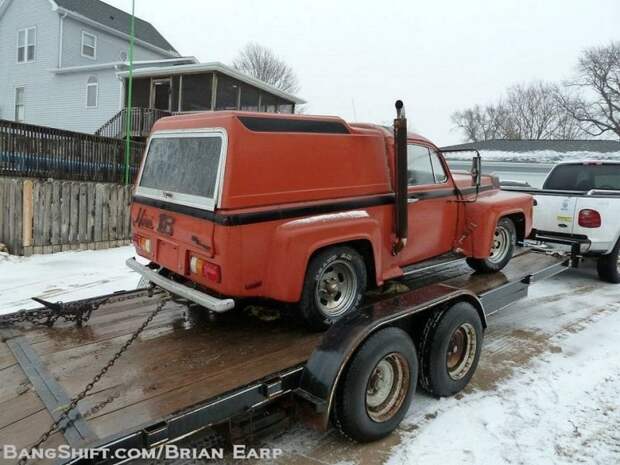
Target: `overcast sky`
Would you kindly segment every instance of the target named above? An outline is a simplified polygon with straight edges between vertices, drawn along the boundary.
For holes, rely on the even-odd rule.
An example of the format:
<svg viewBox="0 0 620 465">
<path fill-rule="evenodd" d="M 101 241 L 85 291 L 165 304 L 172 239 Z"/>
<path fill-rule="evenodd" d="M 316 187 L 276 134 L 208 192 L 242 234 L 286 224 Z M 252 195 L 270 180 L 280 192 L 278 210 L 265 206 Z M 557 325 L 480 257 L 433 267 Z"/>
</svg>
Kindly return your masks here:
<svg viewBox="0 0 620 465">
<path fill-rule="evenodd" d="M 444 0 L 416 1 L 314 0 L 310 1 L 250 0 L 213 1 L 201 0 L 136 0 L 136 14 L 153 23 L 181 54 L 195 56 L 202 61 L 220 61 L 228 65 L 241 47 L 251 40 L 271 48 L 297 71 L 302 88 L 298 95 L 308 101 L 307 113 L 338 115 L 348 120 L 382 123 L 393 119 L 393 101 L 399 97 L 405 101 L 408 118 L 415 129 L 439 145 L 460 142 L 461 134 L 452 127 L 450 116 L 454 111 L 478 103 L 492 102 L 511 84 L 538 79 L 559 81 L 569 76 L 582 49 L 620 39 L 620 0 Z M 105 0 L 129 12 L 132 0 Z"/>
</svg>

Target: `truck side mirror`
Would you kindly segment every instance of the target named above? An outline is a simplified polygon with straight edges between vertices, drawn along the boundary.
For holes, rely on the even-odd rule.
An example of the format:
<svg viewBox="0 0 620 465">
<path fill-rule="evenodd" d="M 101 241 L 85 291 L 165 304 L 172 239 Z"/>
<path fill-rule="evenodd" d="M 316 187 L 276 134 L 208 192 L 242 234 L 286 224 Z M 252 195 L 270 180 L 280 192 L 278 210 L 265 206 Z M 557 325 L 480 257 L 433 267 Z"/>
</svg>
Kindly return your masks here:
<svg viewBox="0 0 620 465">
<path fill-rule="evenodd" d="M 472 159 L 472 166 L 471 170 L 472 184 L 477 187 L 481 186 L 482 166 L 481 158 L 478 153 L 477 156 Z"/>
</svg>

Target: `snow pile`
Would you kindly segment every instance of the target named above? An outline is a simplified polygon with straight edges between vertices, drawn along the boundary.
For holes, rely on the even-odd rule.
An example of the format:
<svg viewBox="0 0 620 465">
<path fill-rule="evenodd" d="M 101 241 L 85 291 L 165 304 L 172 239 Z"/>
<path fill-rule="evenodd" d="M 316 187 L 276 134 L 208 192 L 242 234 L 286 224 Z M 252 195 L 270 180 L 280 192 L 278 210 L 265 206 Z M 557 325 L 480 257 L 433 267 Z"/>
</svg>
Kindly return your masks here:
<svg viewBox="0 0 620 465">
<path fill-rule="evenodd" d="M 480 153 L 483 160 L 490 161 L 516 162 L 519 163 L 556 163 L 564 161 L 603 160 L 609 160 L 620 161 L 620 152 L 610 152 L 606 153 L 596 152 L 587 152 L 583 151 L 575 152 L 538 151 L 526 152 L 513 152 L 499 151 L 481 150 Z M 473 152 L 465 152 L 461 153 L 447 153 L 445 157 L 449 160 L 461 160 L 470 161 L 472 157 Z"/>
<path fill-rule="evenodd" d="M 118 248 L 96 251 L 67 252 L 29 257 L 17 257 L 0 252 L 0 314 L 12 312 L 22 309 L 41 307 L 30 298 L 37 297 L 54 302 L 59 301 L 68 301 L 100 295 L 117 291 L 136 288 L 139 276 L 125 265 L 125 260 L 135 255 L 132 246 Z"/>
</svg>

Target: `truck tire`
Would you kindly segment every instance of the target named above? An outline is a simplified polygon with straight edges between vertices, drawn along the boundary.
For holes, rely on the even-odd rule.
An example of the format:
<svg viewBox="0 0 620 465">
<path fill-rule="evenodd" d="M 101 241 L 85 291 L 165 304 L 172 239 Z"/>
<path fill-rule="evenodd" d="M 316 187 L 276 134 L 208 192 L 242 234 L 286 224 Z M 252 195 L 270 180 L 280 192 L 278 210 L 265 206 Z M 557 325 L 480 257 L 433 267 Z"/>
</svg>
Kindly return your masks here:
<svg viewBox="0 0 620 465">
<path fill-rule="evenodd" d="M 513 221 L 509 218 L 501 218 L 498 223 L 495 231 L 490 255 L 487 259 L 467 258 L 466 260 L 469 266 L 476 271 L 484 273 L 491 273 L 499 271 L 505 267 L 511 259 L 513 254 L 517 238 L 516 229 Z"/>
<path fill-rule="evenodd" d="M 414 344 L 408 334 L 402 329 L 391 327 L 379 331 L 368 338 L 352 357 L 338 386 L 336 401 L 333 414 L 333 420 L 337 428 L 347 437 L 359 442 L 370 442 L 387 436 L 399 425 L 409 408 L 417 386 L 418 361 Z"/>
<path fill-rule="evenodd" d="M 311 259 L 307 269 L 301 299 L 298 305 L 301 315 L 308 325 L 314 329 L 323 330 L 347 314 L 356 311 L 363 297 L 367 284 L 367 275 L 364 260 L 358 252 L 350 247 L 336 246 L 319 252 Z"/>
<path fill-rule="evenodd" d="M 597 262 L 597 269 L 600 280 L 616 284 L 620 283 L 620 238 L 611 253 L 600 257 Z"/>
<path fill-rule="evenodd" d="M 459 392 L 468 384 L 478 365 L 483 339 L 483 329 L 481 319 L 477 311 L 469 302 L 458 302 L 445 311 L 436 312 L 428 319 L 424 328 L 419 347 L 421 366 L 420 383 L 423 388 L 434 396 L 441 397 L 450 396 Z"/>
</svg>

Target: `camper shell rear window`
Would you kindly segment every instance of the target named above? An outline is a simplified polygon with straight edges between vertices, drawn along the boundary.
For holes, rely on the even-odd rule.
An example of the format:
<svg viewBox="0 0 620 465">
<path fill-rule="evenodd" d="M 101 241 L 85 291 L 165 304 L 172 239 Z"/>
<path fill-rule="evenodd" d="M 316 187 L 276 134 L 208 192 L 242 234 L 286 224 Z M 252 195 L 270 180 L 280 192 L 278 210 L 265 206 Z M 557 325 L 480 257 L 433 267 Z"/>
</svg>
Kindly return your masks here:
<svg viewBox="0 0 620 465">
<path fill-rule="evenodd" d="M 145 159 L 136 194 L 169 202 L 210 209 L 214 209 L 216 205 L 226 146 L 226 134 L 221 130 L 211 130 L 209 131 L 171 132 L 154 134 L 149 142 Z"/>
</svg>

